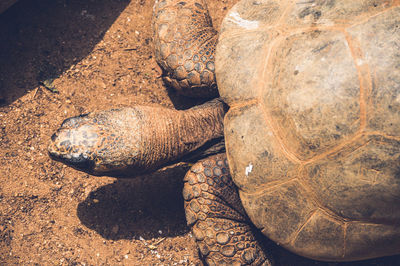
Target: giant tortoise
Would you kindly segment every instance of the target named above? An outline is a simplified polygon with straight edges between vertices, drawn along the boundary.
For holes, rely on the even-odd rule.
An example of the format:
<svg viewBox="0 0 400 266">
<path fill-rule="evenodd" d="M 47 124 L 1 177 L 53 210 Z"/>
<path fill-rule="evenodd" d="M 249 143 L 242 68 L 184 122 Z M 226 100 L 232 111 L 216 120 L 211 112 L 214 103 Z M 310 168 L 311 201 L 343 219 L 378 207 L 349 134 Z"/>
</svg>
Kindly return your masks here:
<svg viewBox="0 0 400 266">
<path fill-rule="evenodd" d="M 193 165 L 186 176 L 183 194 L 187 220 L 191 226 L 200 251 L 208 264 L 271 264 L 268 252 L 260 246 L 253 234 L 253 228 L 283 247 L 301 256 L 324 261 L 350 261 L 400 254 L 400 1 L 356 0 L 240 0 L 228 13 L 224 20 L 219 35 L 213 28 L 204 0 L 158 0 L 155 5 L 153 22 L 156 57 L 165 74 L 165 81 L 184 95 L 194 96 L 221 97 L 184 111 L 141 106 L 98 112 L 67 119 L 53 136 L 48 150 L 52 157 L 76 168 L 95 175 L 135 175 L 155 170 L 173 162 L 202 159 Z"/>
</svg>

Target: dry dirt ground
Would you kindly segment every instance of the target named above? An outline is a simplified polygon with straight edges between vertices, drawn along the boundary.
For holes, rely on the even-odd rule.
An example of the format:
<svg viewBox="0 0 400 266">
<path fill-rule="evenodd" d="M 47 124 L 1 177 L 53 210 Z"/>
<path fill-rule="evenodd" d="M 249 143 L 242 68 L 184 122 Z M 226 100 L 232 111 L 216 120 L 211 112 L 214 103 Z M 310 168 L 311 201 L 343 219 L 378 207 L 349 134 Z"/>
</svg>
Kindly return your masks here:
<svg viewBox="0 0 400 266">
<path fill-rule="evenodd" d="M 196 265 L 201 263 L 190 231 L 185 222 L 181 190 L 185 167 L 178 167 L 150 175 L 128 180 L 120 180 L 108 177 L 96 178 L 51 161 L 47 155 L 46 148 L 50 136 L 65 118 L 95 110 L 139 104 L 165 106 L 171 108 L 187 108 L 194 101 L 177 97 L 173 91 L 168 91 L 162 82 L 160 69 L 155 62 L 152 51 L 151 20 L 153 0 L 94 0 L 90 1 L 64 0 L 22 0 L 0 15 L 0 238 L 0 265 L 7 265 L 180 265 Z M 340 265 L 336 263 L 325 264 L 303 259 L 277 248 L 273 250 L 279 265 Z M 208 1 L 215 26 L 219 25 L 223 16 L 236 0 Z M 352 263 L 345 265 L 396 265 L 400 260 L 399 256 L 366 262 Z"/>
</svg>

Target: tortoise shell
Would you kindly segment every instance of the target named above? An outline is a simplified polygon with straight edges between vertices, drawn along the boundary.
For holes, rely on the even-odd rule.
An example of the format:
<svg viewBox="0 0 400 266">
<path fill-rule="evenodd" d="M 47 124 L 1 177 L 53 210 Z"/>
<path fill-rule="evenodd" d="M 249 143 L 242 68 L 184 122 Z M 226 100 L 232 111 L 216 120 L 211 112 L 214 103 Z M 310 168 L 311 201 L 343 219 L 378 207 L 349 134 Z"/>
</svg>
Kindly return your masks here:
<svg viewBox="0 0 400 266">
<path fill-rule="evenodd" d="M 296 0 L 242 0 L 232 8 L 223 22 L 216 52 L 216 74 L 220 95 L 230 107 L 224 121 L 227 154 L 232 176 L 238 188 L 243 205 L 253 223 L 269 238 L 297 254 L 315 259 L 343 261 L 363 259 L 400 253 L 400 1 L 357 0 Z"/>
</svg>

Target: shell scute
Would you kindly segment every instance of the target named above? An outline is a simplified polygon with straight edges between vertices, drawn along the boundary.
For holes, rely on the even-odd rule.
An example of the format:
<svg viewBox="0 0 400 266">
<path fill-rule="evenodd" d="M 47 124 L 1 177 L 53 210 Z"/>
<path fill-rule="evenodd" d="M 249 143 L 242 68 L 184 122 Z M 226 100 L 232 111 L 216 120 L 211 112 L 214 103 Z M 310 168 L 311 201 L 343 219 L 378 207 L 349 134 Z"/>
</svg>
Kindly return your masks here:
<svg viewBox="0 0 400 266">
<path fill-rule="evenodd" d="M 227 155 L 233 179 L 238 186 L 243 204 L 252 221 L 269 238 L 298 254 L 322 260 L 349 261 L 398 254 L 400 190 L 399 171 L 400 135 L 400 2 L 396 0 L 362 0 L 358 1 L 336 0 L 297 1 L 241 0 L 224 19 L 216 53 L 215 67 L 220 94 L 231 108 L 224 119 Z"/>
</svg>

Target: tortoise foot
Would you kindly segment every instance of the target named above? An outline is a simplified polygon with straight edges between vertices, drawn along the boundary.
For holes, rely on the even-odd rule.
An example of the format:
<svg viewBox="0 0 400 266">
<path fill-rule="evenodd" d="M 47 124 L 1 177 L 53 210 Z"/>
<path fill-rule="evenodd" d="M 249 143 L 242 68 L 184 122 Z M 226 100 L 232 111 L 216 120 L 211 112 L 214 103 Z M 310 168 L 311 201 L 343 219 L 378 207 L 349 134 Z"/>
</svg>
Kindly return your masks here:
<svg viewBox="0 0 400 266">
<path fill-rule="evenodd" d="M 214 54 L 218 36 L 217 31 L 213 28 L 211 18 L 204 0 L 189 1 L 173 0 L 161 0 L 155 2 L 153 20 L 155 55 L 156 60 L 163 70 L 165 83 L 171 87 L 176 89 L 180 94 L 191 97 L 210 98 L 218 97 L 218 92 L 215 77 Z"/>
<path fill-rule="evenodd" d="M 183 193 L 185 201 L 185 208 L 188 225 L 192 225 L 192 231 L 203 259 L 209 265 L 272 265 L 271 261 L 255 238 L 250 222 L 241 204 L 237 190 L 230 176 L 228 165 L 225 154 L 219 154 L 196 163 L 190 170 L 185 177 L 185 181 Z"/>
</svg>

